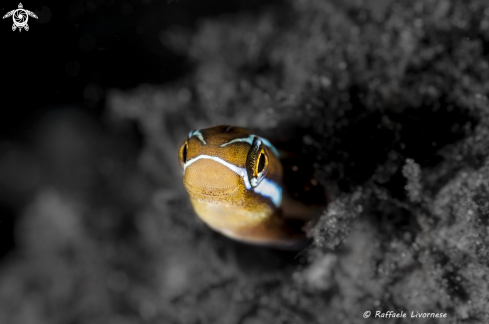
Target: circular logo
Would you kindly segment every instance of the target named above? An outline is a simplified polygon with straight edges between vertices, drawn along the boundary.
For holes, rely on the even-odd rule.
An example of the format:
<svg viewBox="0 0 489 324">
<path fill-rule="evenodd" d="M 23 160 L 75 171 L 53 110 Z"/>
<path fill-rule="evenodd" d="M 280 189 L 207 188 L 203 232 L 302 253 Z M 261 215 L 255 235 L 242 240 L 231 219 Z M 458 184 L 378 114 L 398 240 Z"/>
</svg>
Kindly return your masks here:
<svg viewBox="0 0 489 324">
<path fill-rule="evenodd" d="M 370 317 L 371 313 L 370 311 L 366 311 L 365 313 L 364 311 L 363 317 L 366 318 Z"/>
<path fill-rule="evenodd" d="M 27 13 L 23 10 L 17 10 L 17 11 L 13 16 L 14 23 L 20 26 L 25 25 L 25 24 L 27 21 L 28 17 Z"/>
</svg>

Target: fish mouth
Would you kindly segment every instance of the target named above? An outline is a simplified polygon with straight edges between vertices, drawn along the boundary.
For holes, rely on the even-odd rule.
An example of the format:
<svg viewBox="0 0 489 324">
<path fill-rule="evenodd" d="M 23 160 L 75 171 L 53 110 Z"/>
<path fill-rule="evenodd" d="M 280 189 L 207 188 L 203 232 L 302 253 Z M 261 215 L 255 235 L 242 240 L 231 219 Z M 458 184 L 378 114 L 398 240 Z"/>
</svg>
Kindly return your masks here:
<svg viewBox="0 0 489 324">
<path fill-rule="evenodd" d="M 191 185 L 186 181 L 184 181 L 184 185 L 188 193 L 193 197 L 198 199 L 199 198 L 207 199 L 212 198 L 216 198 L 232 196 L 237 192 L 239 188 L 237 187 L 225 188 L 227 189 L 219 188 L 207 188 L 204 190 L 201 188 L 194 187 Z"/>
<path fill-rule="evenodd" d="M 230 196 L 236 194 L 242 183 L 241 177 L 228 167 L 216 161 L 208 159 L 201 159 L 186 167 L 184 177 L 184 185 L 189 194 L 196 198 L 209 199 Z"/>
</svg>

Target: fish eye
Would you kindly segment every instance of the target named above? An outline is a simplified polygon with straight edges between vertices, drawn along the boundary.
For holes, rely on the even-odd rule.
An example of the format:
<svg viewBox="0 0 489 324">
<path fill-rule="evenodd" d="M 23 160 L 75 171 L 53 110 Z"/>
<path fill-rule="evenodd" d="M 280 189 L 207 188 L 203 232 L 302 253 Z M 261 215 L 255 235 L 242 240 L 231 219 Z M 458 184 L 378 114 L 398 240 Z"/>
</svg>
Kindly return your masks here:
<svg viewBox="0 0 489 324">
<path fill-rule="evenodd" d="M 179 151 L 178 158 L 179 156 L 179 161 L 182 168 L 184 168 L 184 166 L 187 161 L 188 144 L 187 140 L 181 147 Z"/>
<path fill-rule="evenodd" d="M 258 162 L 257 165 L 257 174 L 258 174 L 264 171 L 266 165 L 268 165 L 267 157 L 266 156 L 264 152 L 261 152 L 259 156 Z"/>
<path fill-rule="evenodd" d="M 253 142 L 252 146 L 248 154 L 246 166 L 250 183 L 252 187 L 256 187 L 260 183 L 267 173 L 268 167 L 269 162 L 267 153 L 264 146 L 259 138 L 255 138 Z"/>
</svg>

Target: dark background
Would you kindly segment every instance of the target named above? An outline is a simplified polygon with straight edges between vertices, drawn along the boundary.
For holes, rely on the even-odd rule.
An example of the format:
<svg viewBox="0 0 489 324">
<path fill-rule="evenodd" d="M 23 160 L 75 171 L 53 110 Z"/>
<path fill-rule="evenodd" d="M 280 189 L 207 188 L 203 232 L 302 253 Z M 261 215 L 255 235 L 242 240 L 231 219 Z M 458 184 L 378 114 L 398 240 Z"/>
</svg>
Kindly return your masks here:
<svg viewBox="0 0 489 324">
<path fill-rule="evenodd" d="M 29 32 L 11 31 L 12 17 L 2 20 L 2 56 L 4 64 L 2 71 L 3 79 L 0 95 L 4 98 L 2 117 L 0 121 L 0 138 L 3 143 L 20 142 L 28 146 L 35 141 L 37 124 L 48 112 L 76 109 L 90 116 L 102 128 L 107 127 L 102 121 L 106 106 L 106 91 L 113 88 L 125 90 L 134 88 L 141 84 L 160 84 L 173 81 L 183 76 L 193 68 L 185 56 L 165 46 L 161 39 L 166 30 L 177 27 L 192 32 L 200 19 L 241 11 L 256 12 L 274 1 L 100 1 L 81 1 L 23 2 L 23 8 L 35 12 L 39 19 L 29 18 Z M 0 229 L 0 255 L 7 253 L 14 245 L 13 228 L 19 207 L 15 200 L 3 199 L 0 208 L 2 212 L 2 225 Z M 3 15 L 19 6 L 16 2 L 3 2 L 1 8 Z"/>
<path fill-rule="evenodd" d="M 24 8 L 36 13 L 40 19 L 29 18 L 30 28 L 29 32 L 13 33 L 9 28 L 12 24 L 12 17 L 1 21 L 5 25 L 2 35 L 4 68 L 2 73 L 5 78 L 1 91 L 7 105 L 15 105 L 8 110 L 9 118 L 2 118 L 1 131 L 2 137 L 17 136 L 29 126 L 24 126 L 45 111 L 64 104 L 80 104 L 90 113 L 99 116 L 104 106 L 104 91 L 109 88 L 130 89 L 143 83 L 158 84 L 175 80 L 191 68 L 185 58 L 167 47 L 161 41 L 162 33 L 170 27 L 176 27 L 193 30 L 200 19 L 240 11 L 258 11 L 261 7 L 269 5 L 274 1 L 102 1 L 81 1 L 23 3 Z M 17 8 L 18 4 L 4 2 L 1 9 L 4 13 Z M 6 98 L 18 98 L 11 101 Z"/>
</svg>

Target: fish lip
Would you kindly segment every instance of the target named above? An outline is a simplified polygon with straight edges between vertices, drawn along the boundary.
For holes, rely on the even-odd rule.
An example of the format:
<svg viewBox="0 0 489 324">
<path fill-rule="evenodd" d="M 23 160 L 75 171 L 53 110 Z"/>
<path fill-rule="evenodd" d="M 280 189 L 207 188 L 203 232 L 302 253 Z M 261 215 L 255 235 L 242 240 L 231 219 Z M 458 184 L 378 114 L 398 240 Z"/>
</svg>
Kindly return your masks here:
<svg viewBox="0 0 489 324">
<path fill-rule="evenodd" d="M 206 194 L 204 193 L 200 190 L 190 185 L 185 181 L 184 180 L 184 185 L 187 191 L 192 197 L 197 198 L 199 197 L 209 199 L 207 198 L 211 198 L 228 197 L 234 195 L 238 190 L 239 189 L 237 186 L 231 189 L 223 190 L 216 189 L 216 194 Z"/>
</svg>

